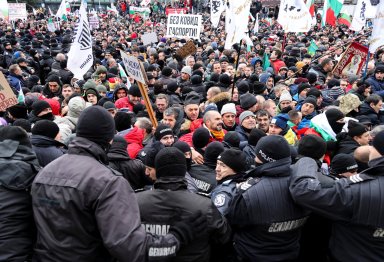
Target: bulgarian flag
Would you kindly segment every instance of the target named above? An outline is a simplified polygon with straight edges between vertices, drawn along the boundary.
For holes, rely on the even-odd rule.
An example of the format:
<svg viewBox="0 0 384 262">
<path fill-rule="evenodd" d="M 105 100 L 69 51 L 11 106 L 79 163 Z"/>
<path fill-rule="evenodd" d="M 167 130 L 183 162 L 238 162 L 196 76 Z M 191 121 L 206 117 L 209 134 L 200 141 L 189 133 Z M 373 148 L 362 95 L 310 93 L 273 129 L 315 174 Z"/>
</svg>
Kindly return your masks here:
<svg viewBox="0 0 384 262">
<path fill-rule="evenodd" d="M 349 28 L 351 24 L 352 20 L 350 15 L 346 13 L 341 13 L 339 16 L 338 20 L 338 24 L 342 24 L 347 26 Z"/>
<path fill-rule="evenodd" d="M 339 15 L 343 5 L 343 0 L 324 0 L 324 4 L 322 18 L 322 26 L 324 26 L 327 24 L 331 25 L 332 26 L 336 26 L 336 22 L 338 15 Z"/>
<path fill-rule="evenodd" d="M 307 6 L 311 15 L 311 17 L 314 17 L 315 13 L 315 9 L 314 0 L 307 0 L 306 2 L 306 6 Z"/>
</svg>

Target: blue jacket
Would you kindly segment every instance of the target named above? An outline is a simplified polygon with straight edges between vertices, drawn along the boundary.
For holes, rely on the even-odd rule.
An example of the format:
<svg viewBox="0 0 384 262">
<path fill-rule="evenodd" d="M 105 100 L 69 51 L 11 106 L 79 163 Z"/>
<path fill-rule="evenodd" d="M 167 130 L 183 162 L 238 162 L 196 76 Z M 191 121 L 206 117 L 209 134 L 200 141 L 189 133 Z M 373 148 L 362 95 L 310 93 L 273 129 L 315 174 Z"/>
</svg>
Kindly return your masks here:
<svg viewBox="0 0 384 262">
<path fill-rule="evenodd" d="M 380 81 L 376 79 L 374 75 L 370 77 L 365 81 L 368 81 L 370 84 L 374 92 L 375 93 L 383 97 L 384 97 L 384 80 Z"/>
</svg>

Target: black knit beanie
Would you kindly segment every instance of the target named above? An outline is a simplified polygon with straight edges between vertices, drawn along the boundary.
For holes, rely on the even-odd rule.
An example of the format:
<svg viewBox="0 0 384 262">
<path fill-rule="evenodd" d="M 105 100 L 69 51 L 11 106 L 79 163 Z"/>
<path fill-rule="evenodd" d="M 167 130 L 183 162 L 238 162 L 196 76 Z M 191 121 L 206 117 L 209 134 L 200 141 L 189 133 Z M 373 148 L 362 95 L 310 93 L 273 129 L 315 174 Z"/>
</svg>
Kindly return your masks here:
<svg viewBox="0 0 384 262">
<path fill-rule="evenodd" d="M 330 173 L 333 175 L 337 175 L 354 170 L 358 170 L 358 166 L 356 161 L 352 155 L 348 154 L 341 153 L 334 156 L 334 157 L 331 162 L 330 167 Z"/>
<path fill-rule="evenodd" d="M 165 146 L 161 143 L 157 141 L 154 141 L 156 142 L 152 143 L 149 149 L 146 153 L 144 161 L 144 164 L 149 167 L 155 168 L 155 158 L 158 153 L 161 149 L 165 148 Z"/>
<path fill-rule="evenodd" d="M 224 137 L 224 142 L 226 142 L 231 147 L 235 147 L 239 148 L 240 144 L 240 138 L 236 131 L 230 131 L 226 133 Z"/>
<path fill-rule="evenodd" d="M 0 127 L 0 142 L 6 140 L 12 140 L 17 141 L 22 145 L 26 146 L 31 147 L 31 143 L 28 135 L 26 131 L 20 127 L 16 126 L 4 126 Z"/>
<path fill-rule="evenodd" d="M 358 122 L 351 120 L 348 123 L 348 135 L 353 138 L 355 136 L 360 136 L 367 132 L 368 130 L 368 128 L 364 125 Z"/>
<path fill-rule="evenodd" d="M 27 111 L 27 107 L 23 104 L 17 104 L 8 108 L 9 113 L 15 118 L 18 119 L 26 119 L 28 118 Z"/>
<path fill-rule="evenodd" d="M 208 129 L 202 127 L 195 130 L 192 136 L 192 142 L 194 147 L 197 148 L 204 148 L 209 142 L 210 137 L 210 133 L 208 130 Z"/>
<path fill-rule="evenodd" d="M 191 149 L 189 145 L 185 142 L 181 141 L 179 141 L 175 142 L 172 146 L 172 147 L 178 148 L 181 152 L 186 153 L 191 151 Z"/>
<path fill-rule="evenodd" d="M 266 134 L 263 130 L 257 128 L 253 128 L 255 129 L 252 129 L 249 135 L 248 140 L 248 144 L 252 146 L 256 146 L 258 141 L 263 137 L 267 135 Z"/>
<path fill-rule="evenodd" d="M 111 115 L 107 110 L 100 106 L 93 106 L 85 109 L 81 114 L 78 121 L 76 132 L 76 137 L 82 137 L 94 142 L 99 145 L 103 147 L 104 149 L 109 147 L 109 143 L 113 138 L 115 134 L 115 124 L 113 119 Z"/>
<path fill-rule="evenodd" d="M 326 152 L 327 146 L 325 141 L 321 137 L 314 135 L 306 135 L 300 139 L 298 146 L 298 154 L 299 154 L 303 156 L 312 158 L 316 160 L 320 159 Z"/>
<path fill-rule="evenodd" d="M 204 154 L 204 162 L 207 163 L 215 164 L 216 166 L 216 162 L 217 158 L 225 149 L 222 143 L 221 143 L 217 141 L 213 141 L 215 142 L 211 142 L 206 148 Z"/>
<path fill-rule="evenodd" d="M 51 108 L 50 104 L 46 101 L 42 100 L 37 100 L 39 101 L 35 101 L 32 105 L 32 113 L 36 116 L 38 116 L 44 109 Z"/>
<path fill-rule="evenodd" d="M 184 177 L 187 171 L 187 166 L 186 159 L 183 153 L 179 149 L 172 147 L 167 147 L 160 150 L 160 152 L 156 155 L 155 160 L 156 177 L 159 179 L 163 177 Z"/>
<path fill-rule="evenodd" d="M 114 117 L 115 125 L 117 132 L 119 132 L 130 128 L 131 126 L 131 118 L 130 114 L 129 114 L 125 112 L 119 112 L 121 111 L 117 112 L 116 113 Z"/>
<path fill-rule="evenodd" d="M 239 173 L 245 170 L 247 163 L 245 154 L 241 151 L 237 149 L 228 149 L 223 152 L 218 156 L 217 160 L 219 160 L 232 169 L 234 172 Z"/>
<path fill-rule="evenodd" d="M 285 158 L 290 157 L 290 148 L 288 143 L 284 137 L 277 135 L 270 135 L 268 136 L 262 137 L 258 142 L 255 149 L 256 155 L 259 160 L 263 163 L 274 162 L 281 159 Z"/>
<path fill-rule="evenodd" d="M 60 130 L 58 126 L 55 122 L 48 120 L 41 120 L 36 122 L 32 129 L 32 134 L 35 135 L 39 135 L 48 137 L 53 139 L 56 137 Z"/>
<path fill-rule="evenodd" d="M 160 141 L 162 137 L 166 136 L 167 135 L 174 135 L 173 131 L 169 126 L 162 124 L 160 124 L 156 129 L 154 135 L 155 139 L 158 141 Z"/>
</svg>

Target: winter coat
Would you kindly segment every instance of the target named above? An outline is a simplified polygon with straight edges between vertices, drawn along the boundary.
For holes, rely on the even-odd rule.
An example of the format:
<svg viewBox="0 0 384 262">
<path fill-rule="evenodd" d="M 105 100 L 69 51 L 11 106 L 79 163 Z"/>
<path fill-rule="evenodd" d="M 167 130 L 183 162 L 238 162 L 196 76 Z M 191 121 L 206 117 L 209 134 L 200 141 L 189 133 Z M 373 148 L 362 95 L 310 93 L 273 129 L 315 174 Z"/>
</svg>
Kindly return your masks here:
<svg viewBox="0 0 384 262">
<path fill-rule="evenodd" d="M 141 225 L 140 216 L 135 194 L 128 182 L 121 174 L 107 166 L 107 155 L 101 147 L 85 138 L 75 137 L 69 146 L 68 154 L 46 166 L 36 177 L 32 185 L 32 192 L 33 210 L 38 232 L 37 242 L 34 257 L 36 261 L 78 261 L 111 262 L 117 259 L 121 262 L 146 261 L 149 249 L 153 247 L 156 239 L 156 246 L 161 248 L 165 246 L 177 250 L 177 240 L 173 235 L 161 236 L 148 236 Z"/>
<path fill-rule="evenodd" d="M 293 175 L 290 184 L 290 191 L 292 196 L 296 203 L 313 211 L 318 214 L 334 221 L 332 231 L 329 247 L 331 255 L 333 261 L 381 261 L 384 256 L 384 242 L 383 238 L 384 218 L 384 213 L 382 207 L 384 201 L 384 197 L 381 189 L 384 185 L 384 157 L 380 157 L 369 162 L 370 168 L 357 175 L 335 181 L 334 186 L 324 188 L 316 177 L 317 165 L 313 159 L 309 158 L 302 158 L 295 165 L 292 174 Z"/>
<path fill-rule="evenodd" d="M 23 77 L 19 75 L 9 74 L 7 78 L 8 82 L 12 89 L 15 94 L 18 95 L 19 92 L 22 87 L 26 87 L 26 84 L 24 82 Z"/>
<path fill-rule="evenodd" d="M 181 220 L 185 219 L 192 213 L 201 211 L 203 216 L 207 217 L 207 230 L 203 236 L 194 240 L 188 245 L 181 248 L 172 261 L 188 262 L 191 261 L 208 262 L 210 257 L 210 242 L 215 241 L 222 243 L 227 242 L 230 238 L 231 230 L 226 220 L 218 211 L 209 198 L 187 191 L 187 186 L 182 177 L 175 177 L 171 179 L 167 177 L 167 180 L 159 179 L 156 182 L 153 190 L 138 193 L 137 196 L 139 205 L 142 224 L 146 231 L 153 234 L 164 234 L 168 232 L 170 226 Z"/>
<path fill-rule="evenodd" d="M 354 139 L 343 132 L 337 135 L 337 150 L 335 154 L 336 155 L 341 153 L 348 154 L 353 154 L 356 148 L 357 149 L 360 145 Z"/>
<path fill-rule="evenodd" d="M 215 169 L 208 166 L 204 164 L 200 165 L 197 164 L 193 164 L 188 172 L 194 181 L 198 189 L 198 192 L 208 195 L 214 189 L 217 184 L 216 179 L 216 174 Z"/>
<path fill-rule="evenodd" d="M 40 169 L 38 161 L 35 154 L 30 147 L 20 145 L 18 141 L 8 140 L 0 141 L 0 197 L 1 201 L 0 208 L 0 261 L 7 261 L 11 262 L 22 261 L 29 261 L 32 257 L 33 247 L 36 236 L 34 221 L 33 216 L 30 189 L 33 180 Z"/>
<path fill-rule="evenodd" d="M 315 65 L 308 71 L 311 73 L 315 73 L 318 77 L 318 83 L 322 85 L 326 82 L 326 78 L 327 74 L 321 66 L 322 65 Z"/>
<path fill-rule="evenodd" d="M 107 154 L 109 162 L 109 166 L 115 170 L 121 173 L 129 182 L 133 190 L 141 188 L 149 184 L 152 184 L 145 174 L 145 167 L 143 163 L 139 160 L 130 158 L 127 152 L 127 148 L 123 147 L 123 149 L 119 143 L 113 143 Z"/>
<path fill-rule="evenodd" d="M 370 120 L 373 126 L 375 126 L 384 123 L 384 118 L 383 114 L 379 113 L 376 113 L 370 105 L 366 102 L 365 101 L 362 105 L 361 103 L 360 109 L 358 115 L 363 115 L 369 117 Z"/>
<path fill-rule="evenodd" d="M 45 166 L 54 160 L 60 157 L 66 153 L 65 145 L 49 137 L 38 135 L 31 135 L 31 139 L 32 147 L 38 159 L 40 165 L 43 167 Z"/>
<path fill-rule="evenodd" d="M 376 79 L 374 75 L 371 75 L 366 81 L 370 83 L 373 92 L 381 96 L 382 97 L 384 97 L 384 80 L 380 81 Z"/>
<path fill-rule="evenodd" d="M 228 218 L 230 222 L 236 229 L 234 233 L 235 248 L 239 256 L 247 261 L 293 261 L 298 257 L 299 251 L 299 246 L 300 230 L 307 218 L 309 213 L 294 203 L 290 195 L 289 188 L 290 174 L 289 170 L 291 161 L 289 157 L 273 162 L 266 163 L 251 171 L 250 175 L 253 177 L 241 186 L 242 191 L 234 198 L 228 214 Z"/>
<path fill-rule="evenodd" d="M 140 150 L 143 149 L 143 142 L 145 135 L 145 130 L 137 127 L 134 127 L 134 128 L 130 130 L 130 132 L 125 135 L 124 138 L 127 142 L 128 144 L 127 151 L 129 155 L 130 158 L 135 159 L 137 156 Z"/>
</svg>

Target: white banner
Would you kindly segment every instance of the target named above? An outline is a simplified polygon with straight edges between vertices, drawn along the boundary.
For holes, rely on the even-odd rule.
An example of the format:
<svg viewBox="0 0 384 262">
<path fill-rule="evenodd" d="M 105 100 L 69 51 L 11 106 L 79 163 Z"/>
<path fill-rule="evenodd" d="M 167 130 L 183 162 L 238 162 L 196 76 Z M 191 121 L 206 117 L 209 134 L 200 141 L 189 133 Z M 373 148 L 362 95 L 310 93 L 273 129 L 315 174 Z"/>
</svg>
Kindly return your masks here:
<svg viewBox="0 0 384 262">
<path fill-rule="evenodd" d="M 290 32 L 307 32 L 311 29 L 312 18 L 310 14 L 309 10 L 303 0 L 292 0 L 290 1 L 286 0 L 281 1 L 279 12 L 278 19 L 279 24 L 282 25 L 283 30 L 287 33 Z"/>
<path fill-rule="evenodd" d="M 363 27 L 365 27 L 367 17 L 368 18 L 374 18 L 376 14 L 376 9 L 371 4 L 370 0 L 358 0 L 357 4 L 355 7 L 353 18 L 349 29 L 354 31 L 358 31 L 362 30 Z"/>
<path fill-rule="evenodd" d="M 247 35 L 248 29 L 248 23 L 250 10 L 251 0 L 238 0 L 229 2 L 230 6 L 226 10 L 226 28 L 225 30 L 227 34 L 226 39 L 225 45 L 225 49 L 230 49 L 234 43 L 239 43 L 241 39 L 246 39 L 246 42 L 250 44 L 252 42 L 249 38 L 248 33 Z"/>
<path fill-rule="evenodd" d="M 211 22 L 213 27 L 215 28 L 217 27 L 220 20 L 220 17 L 222 13 L 225 9 L 225 2 L 222 0 L 212 0 L 210 1 L 211 7 Z"/>
<path fill-rule="evenodd" d="M 128 56 L 125 52 L 121 51 L 120 52 L 121 56 L 125 69 L 129 76 L 133 78 L 137 81 L 142 83 L 145 84 L 145 80 L 140 62 L 136 57 L 132 56 Z"/>
<path fill-rule="evenodd" d="M 384 36 L 383 32 L 384 24 L 384 0 L 381 0 L 379 4 L 376 6 L 377 10 L 376 15 L 374 20 L 373 18 L 373 29 L 371 35 L 369 49 L 370 52 L 373 53 L 380 47 L 384 45 Z"/>
<path fill-rule="evenodd" d="M 89 26 L 86 9 L 83 1 L 79 10 L 79 17 L 76 22 L 75 29 L 75 37 L 70 49 L 68 53 L 68 59 L 67 68 L 73 73 L 75 78 L 79 79 L 83 79 L 83 76 L 89 69 L 93 64 L 92 43 L 92 39 Z"/>
<path fill-rule="evenodd" d="M 20 19 L 25 20 L 27 19 L 27 15 L 26 4 L 24 3 L 8 3 L 8 9 L 9 21 L 16 20 Z"/>
<path fill-rule="evenodd" d="M 202 19 L 201 15 L 179 14 L 169 14 L 167 24 L 167 32 L 166 37 L 187 38 L 200 39 L 200 34 Z"/>
</svg>

